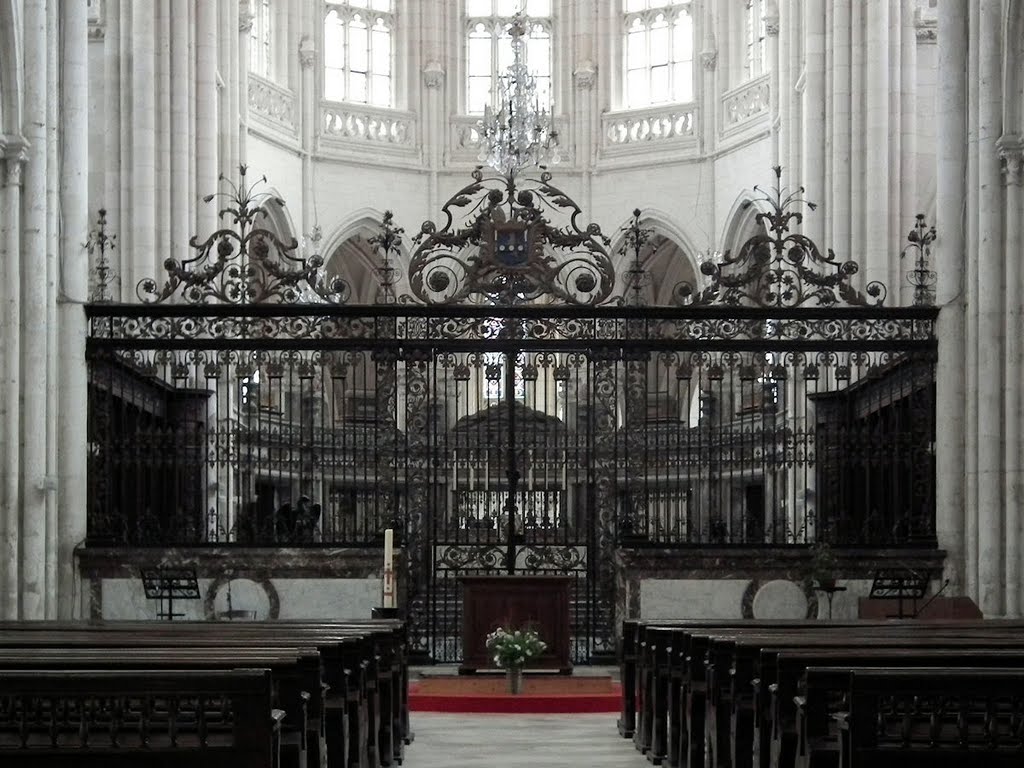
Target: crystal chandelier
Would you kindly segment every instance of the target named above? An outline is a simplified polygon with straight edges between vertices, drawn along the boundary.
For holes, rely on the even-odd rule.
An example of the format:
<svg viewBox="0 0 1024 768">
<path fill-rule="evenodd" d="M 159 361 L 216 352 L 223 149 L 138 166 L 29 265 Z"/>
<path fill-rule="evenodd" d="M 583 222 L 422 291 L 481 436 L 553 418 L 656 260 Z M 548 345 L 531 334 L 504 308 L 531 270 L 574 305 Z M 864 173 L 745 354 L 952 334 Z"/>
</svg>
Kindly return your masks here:
<svg viewBox="0 0 1024 768">
<path fill-rule="evenodd" d="M 558 139 L 548 105 L 540 106 L 535 78 L 529 74 L 525 61 L 525 36 L 528 30 L 528 19 L 520 12 L 514 16 L 509 29 L 513 50 L 513 62 L 498 80 L 498 107 L 485 106 L 483 119 L 477 124 L 481 134 L 481 150 L 477 158 L 509 178 L 523 168 L 559 162 Z"/>
</svg>

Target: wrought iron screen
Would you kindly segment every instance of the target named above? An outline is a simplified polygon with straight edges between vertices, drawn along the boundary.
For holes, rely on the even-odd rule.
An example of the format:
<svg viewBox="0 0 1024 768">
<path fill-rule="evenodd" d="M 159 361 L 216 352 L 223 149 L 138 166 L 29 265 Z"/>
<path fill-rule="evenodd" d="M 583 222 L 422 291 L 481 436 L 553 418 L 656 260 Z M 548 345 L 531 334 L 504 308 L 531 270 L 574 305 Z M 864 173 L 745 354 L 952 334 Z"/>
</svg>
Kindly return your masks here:
<svg viewBox="0 0 1024 768">
<path fill-rule="evenodd" d="M 675 307 L 519 303 L 399 303 L 355 307 L 324 299 L 345 293 L 302 262 L 294 274 L 315 280 L 317 301 L 306 300 L 285 280 L 275 300 L 225 303 L 90 304 L 89 485 L 88 545 L 373 546 L 387 526 L 399 531 L 408 556 L 404 578 L 413 652 L 441 661 L 459 660 L 460 575 L 500 571 L 555 572 L 574 576 L 572 616 L 575 661 L 613 650 L 616 547 L 791 546 L 826 538 L 836 545 L 934 544 L 935 308 L 886 308 L 860 300 L 802 305 L 799 279 L 780 292 L 768 248 L 790 235 L 756 241 L 725 265 L 755 259 L 761 286 L 776 285 L 776 293 L 738 295 L 722 264 L 704 269 L 711 280 Z M 816 277 L 813 290 L 858 300 L 845 280 L 856 270 L 818 254 L 815 258 L 837 267 L 835 283 Z M 490 276 L 481 283 L 492 295 L 520 296 L 541 290 L 518 273 L 512 281 Z M 419 290 L 458 293 L 458 271 L 451 280 L 423 277 Z M 608 297 L 605 273 L 598 269 L 575 286 Z M 186 297 L 199 268 L 171 264 Z M 224 255 L 224 230 L 201 246 Z M 385 225 L 385 255 L 395 245 L 389 219 Z M 813 260 L 809 251 L 790 265 L 798 272 Z M 242 226 L 242 250 L 256 243 Z M 430 260 L 421 247 L 411 262 Z"/>
</svg>

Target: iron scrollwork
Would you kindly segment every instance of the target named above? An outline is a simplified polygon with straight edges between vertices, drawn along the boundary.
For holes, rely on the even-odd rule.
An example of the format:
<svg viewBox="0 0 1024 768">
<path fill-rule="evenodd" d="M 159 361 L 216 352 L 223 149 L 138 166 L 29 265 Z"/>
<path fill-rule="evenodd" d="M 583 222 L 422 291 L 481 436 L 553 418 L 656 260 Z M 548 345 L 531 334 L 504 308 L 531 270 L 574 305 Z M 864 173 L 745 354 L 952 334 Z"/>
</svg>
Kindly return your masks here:
<svg viewBox="0 0 1024 768">
<path fill-rule="evenodd" d="M 303 257 L 295 254 L 299 245 L 293 237 L 287 244 L 262 224 L 268 216 L 267 202 L 284 203 L 279 199 L 255 194 L 257 184 L 266 182 L 265 175 L 255 184 L 246 184 L 247 167 L 243 165 L 239 167 L 240 179 L 236 185 L 222 174 L 219 179 L 227 184 L 229 190 L 208 195 L 203 200 L 209 204 L 219 197 L 227 199 L 217 218 L 231 222 L 201 241 L 193 235 L 189 246 L 196 251 L 195 256 L 180 261 L 172 256 L 163 262 L 167 277 L 161 288 L 153 278 L 145 278 L 138 283 L 136 293 L 143 303 L 161 303 L 177 293 L 189 304 L 204 304 L 212 301 L 230 304 L 248 304 L 275 301 L 290 303 L 309 300 L 344 304 L 352 291 L 347 283 L 338 277 L 329 278 L 323 273 L 324 260 L 319 254 Z"/>
<path fill-rule="evenodd" d="M 781 181 L 782 168 L 775 165 L 776 187 L 769 193 L 755 186 L 761 197 L 746 203 L 745 208 L 757 202 L 765 203 L 769 210 L 756 213 L 755 222 L 767 230 L 750 237 L 733 257 L 727 250 L 719 263 L 711 260 L 702 263 L 701 271 L 711 282 L 697 294 L 685 284 L 674 292 L 678 301 L 694 305 L 724 304 L 765 307 L 833 306 L 839 304 L 882 307 L 888 290 L 880 281 L 870 281 L 862 293 L 851 284 L 851 279 L 860 269 L 854 260 L 839 261 L 831 248 L 823 254 L 816 243 L 802 234 L 790 232 L 791 222 L 798 226 L 803 222 L 803 213 L 792 208 L 803 203 L 813 212 L 817 205 L 803 199 L 804 187 L 791 192 L 783 188 Z"/>
<path fill-rule="evenodd" d="M 441 207 L 447 220 L 439 230 L 433 221 L 426 221 L 414 239 L 417 245 L 409 264 L 409 280 L 413 296 L 406 299 L 427 304 L 457 304 L 471 297 L 481 297 L 496 304 L 505 306 L 529 303 L 546 296 L 571 304 L 601 304 L 608 299 L 614 287 L 615 273 L 607 248 L 611 242 L 594 222 L 580 227 L 581 208 L 565 193 L 550 184 L 551 174 L 544 170 L 538 178 L 524 178 L 525 186 L 517 186 L 517 176 L 486 176 L 479 166 L 472 175 L 474 181 L 460 190 Z M 546 214 L 558 210 L 568 213 L 569 225 L 556 228 Z M 456 226 L 456 209 L 465 209 L 466 226 Z"/>
</svg>

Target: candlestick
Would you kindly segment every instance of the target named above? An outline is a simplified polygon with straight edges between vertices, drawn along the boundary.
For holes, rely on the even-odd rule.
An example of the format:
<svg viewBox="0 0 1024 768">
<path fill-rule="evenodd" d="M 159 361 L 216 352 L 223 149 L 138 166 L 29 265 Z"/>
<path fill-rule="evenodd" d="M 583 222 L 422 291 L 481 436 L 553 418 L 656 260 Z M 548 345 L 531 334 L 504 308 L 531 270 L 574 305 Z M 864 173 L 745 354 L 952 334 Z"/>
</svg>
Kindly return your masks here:
<svg viewBox="0 0 1024 768">
<path fill-rule="evenodd" d="M 389 528 L 384 531 L 384 561 L 383 584 L 383 608 L 395 608 L 394 582 L 393 563 L 393 529 Z"/>
</svg>

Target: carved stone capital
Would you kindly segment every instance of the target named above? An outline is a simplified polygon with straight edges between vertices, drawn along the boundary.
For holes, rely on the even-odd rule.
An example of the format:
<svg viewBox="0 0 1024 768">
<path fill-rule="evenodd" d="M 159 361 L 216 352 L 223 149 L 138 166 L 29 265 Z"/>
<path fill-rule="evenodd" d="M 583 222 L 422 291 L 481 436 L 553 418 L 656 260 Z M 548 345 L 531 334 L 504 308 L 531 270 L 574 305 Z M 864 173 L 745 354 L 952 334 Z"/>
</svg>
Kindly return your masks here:
<svg viewBox="0 0 1024 768">
<path fill-rule="evenodd" d="M 1005 186 L 1024 186 L 1024 138 L 1014 134 L 1007 134 L 998 140 L 996 145 L 1001 161 Z"/>
<path fill-rule="evenodd" d="M 597 72 L 597 68 L 593 61 L 584 58 L 577 66 L 573 73 L 575 84 L 578 89 L 587 90 L 592 89 L 596 82 Z"/>
<path fill-rule="evenodd" d="M 424 83 L 428 88 L 435 89 L 440 88 L 444 81 L 446 73 L 443 64 L 439 61 L 435 59 L 431 59 L 425 65 L 422 72 Z"/>
<path fill-rule="evenodd" d="M 105 25 L 89 23 L 88 32 L 88 39 L 91 41 L 102 41 L 105 37 Z"/>
<path fill-rule="evenodd" d="M 768 36 L 778 36 L 780 29 L 780 20 L 778 15 L 770 16 L 764 16 L 765 31 Z"/>
<path fill-rule="evenodd" d="M 20 186 L 22 178 L 22 169 L 28 158 L 28 151 L 29 145 L 26 139 L 19 135 L 0 135 L 0 154 L 6 163 L 5 174 L 5 186 Z"/>
<path fill-rule="evenodd" d="M 239 0 L 239 31 L 248 33 L 251 29 L 253 25 L 255 17 L 251 5 L 250 0 Z"/>
<path fill-rule="evenodd" d="M 718 50 L 705 50 L 700 53 L 700 57 L 703 67 L 707 71 L 712 71 L 716 68 Z"/>
<path fill-rule="evenodd" d="M 313 66 L 315 59 L 315 47 L 311 38 L 307 35 L 302 37 L 299 44 L 299 57 L 301 67 L 305 69 Z"/>
</svg>

